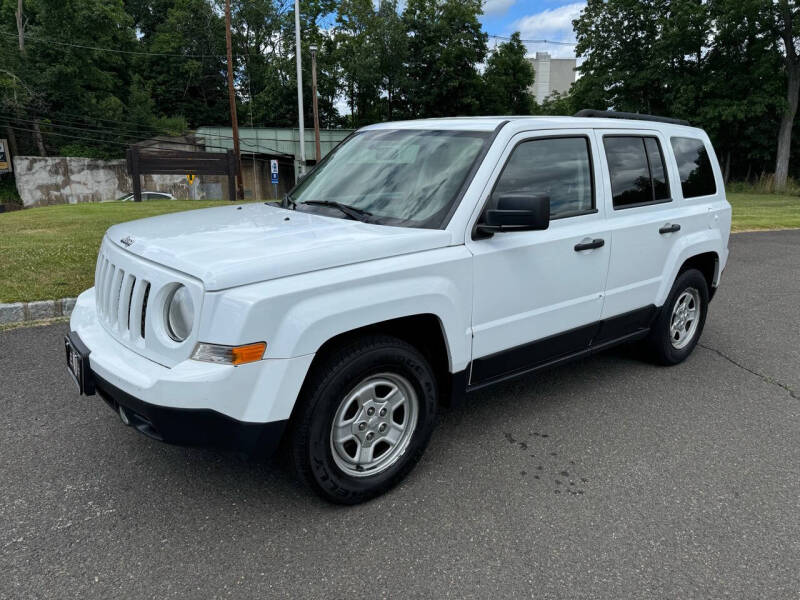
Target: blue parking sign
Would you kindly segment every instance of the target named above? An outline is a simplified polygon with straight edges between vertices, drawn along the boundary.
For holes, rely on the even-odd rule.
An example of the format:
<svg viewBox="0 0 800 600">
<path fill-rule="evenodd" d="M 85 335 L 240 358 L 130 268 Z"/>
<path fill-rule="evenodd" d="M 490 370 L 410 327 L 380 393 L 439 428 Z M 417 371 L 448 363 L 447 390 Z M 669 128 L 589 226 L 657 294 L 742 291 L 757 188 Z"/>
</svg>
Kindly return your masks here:
<svg viewBox="0 0 800 600">
<path fill-rule="evenodd" d="M 271 181 L 272 184 L 278 184 L 278 177 L 279 167 L 278 160 L 273 159 L 270 161 Z"/>
</svg>

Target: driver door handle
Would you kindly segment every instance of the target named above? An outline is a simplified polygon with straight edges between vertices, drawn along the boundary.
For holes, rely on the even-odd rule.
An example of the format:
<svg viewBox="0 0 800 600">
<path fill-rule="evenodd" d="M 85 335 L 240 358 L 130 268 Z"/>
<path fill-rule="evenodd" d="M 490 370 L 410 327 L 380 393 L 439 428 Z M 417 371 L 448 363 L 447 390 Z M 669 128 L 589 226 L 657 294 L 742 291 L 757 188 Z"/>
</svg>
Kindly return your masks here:
<svg viewBox="0 0 800 600">
<path fill-rule="evenodd" d="M 583 241 L 579 243 L 574 246 L 574 250 L 577 252 L 599 248 L 604 245 L 604 240 L 599 238 L 588 241 Z"/>
<path fill-rule="evenodd" d="M 682 228 L 678 223 L 672 224 L 667 223 L 659 229 L 659 233 L 663 235 L 669 233 L 677 232 Z"/>
</svg>

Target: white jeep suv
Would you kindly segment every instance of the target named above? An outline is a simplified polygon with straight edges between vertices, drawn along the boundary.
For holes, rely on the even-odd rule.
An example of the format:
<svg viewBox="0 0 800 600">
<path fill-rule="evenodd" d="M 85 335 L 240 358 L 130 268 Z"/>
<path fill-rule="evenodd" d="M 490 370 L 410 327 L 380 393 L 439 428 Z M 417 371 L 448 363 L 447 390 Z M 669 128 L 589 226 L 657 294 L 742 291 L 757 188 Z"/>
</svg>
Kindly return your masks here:
<svg viewBox="0 0 800 600">
<path fill-rule="evenodd" d="M 327 500 L 352 504 L 380 494 L 404 478 L 421 457 L 431 435 L 439 407 L 487 385 L 602 350 L 622 342 L 641 340 L 657 363 L 674 365 L 689 356 L 701 335 L 709 304 L 726 262 L 731 213 L 715 153 L 705 133 L 682 122 L 654 117 L 583 111 L 574 117 L 460 118 L 376 124 L 359 130 L 302 179 L 280 207 L 267 204 L 233 205 L 145 219 L 110 227 L 101 245 L 93 287 L 79 296 L 65 343 L 68 367 L 83 394 L 99 394 L 127 424 L 152 437 L 177 444 L 213 444 L 259 454 L 271 453 L 282 440 L 303 479 Z"/>
</svg>

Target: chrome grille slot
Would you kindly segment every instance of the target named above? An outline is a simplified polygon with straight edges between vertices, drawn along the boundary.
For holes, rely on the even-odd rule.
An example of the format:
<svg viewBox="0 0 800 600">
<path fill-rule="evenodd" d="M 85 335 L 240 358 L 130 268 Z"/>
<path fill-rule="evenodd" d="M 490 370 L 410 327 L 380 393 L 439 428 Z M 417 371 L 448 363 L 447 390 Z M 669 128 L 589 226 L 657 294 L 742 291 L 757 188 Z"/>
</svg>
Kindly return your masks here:
<svg viewBox="0 0 800 600">
<path fill-rule="evenodd" d="M 106 272 L 106 276 L 103 287 L 103 299 L 102 308 L 104 316 L 108 317 L 110 310 L 110 299 L 112 295 L 112 285 L 116 270 L 116 266 L 110 262 Z"/>
<path fill-rule="evenodd" d="M 128 273 L 123 279 L 119 295 L 118 312 L 118 326 L 121 331 L 128 331 L 130 320 L 130 305 L 134 286 L 136 279 L 134 275 Z"/>
<path fill-rule="evenodd" d="M 123 269 L 117 268 L 115 271 L 111 286 L 111 293 L 109 299 L 109 308 L 108 312 L 110 322 L 113 326 L 117 326 L 118 321 L 120 294 L 125 273 Z"/>
<path fill-rule="evenodd" d="M 142 307 L 141 312 L 141 337 L 144 339 L 146 335 L 146 326 L 145 328 L 148 300 L 151 286 L 149 282 L 145 282 L 145 286 L 144 290 Z"/>
</svg>

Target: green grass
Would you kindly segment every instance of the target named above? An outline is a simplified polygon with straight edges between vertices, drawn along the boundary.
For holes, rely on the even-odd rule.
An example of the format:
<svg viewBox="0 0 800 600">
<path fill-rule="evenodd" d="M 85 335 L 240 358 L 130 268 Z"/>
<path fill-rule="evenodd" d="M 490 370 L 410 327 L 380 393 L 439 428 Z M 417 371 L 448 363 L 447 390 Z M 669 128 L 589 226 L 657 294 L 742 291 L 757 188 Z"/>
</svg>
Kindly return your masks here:
<svg viewBox="0 0 800 600">
<path fill-rule="evenodd" d="M 800 197 L 796 196 L 772 194 L 728 193 L 727 197 L 732 206 L 732 231 L 766 230 L 775 229 L 800 228 Z"/>
<path fill-rule="evenodd" d="M 221 201 L 154 201 L 142 203 L 116 203 L 65 205 L 43 207 L 0 214 L 0 302 L 27 301 L 75 296 L 93 285 L 94 268 L 100 242 L 106 229 L 116 223 L 162 214 L 225 204 Z M 728 197 L 733 207 L 733 230 L 738 231 L 795 228 L 800 228 L 800 197 L 769 194 L 730 193 Z"/>
<path fill-rule="evenodd" d="M 139 203 L 86 203 L 74 205 L 48 206 L 0 214 L 0 302 L 27 301 L 77 296 L 80 292 L 92 286 L 99 245 L 106 230 L 113 224 L 163 214 L 226 204 L 222 201 L 150 201 Z"/>
</svg>

